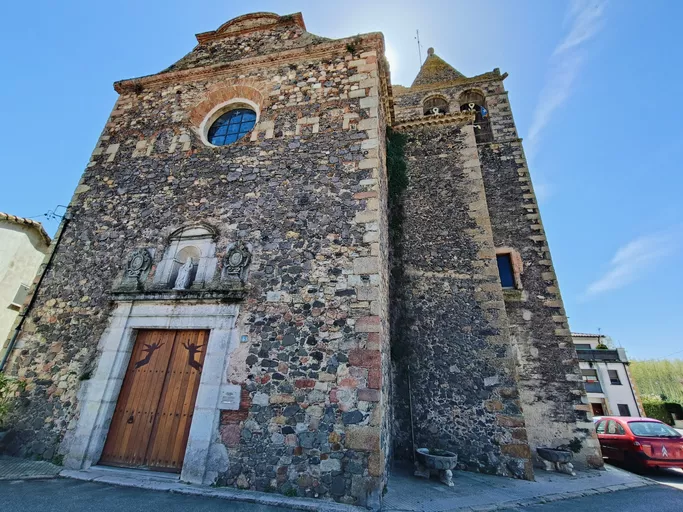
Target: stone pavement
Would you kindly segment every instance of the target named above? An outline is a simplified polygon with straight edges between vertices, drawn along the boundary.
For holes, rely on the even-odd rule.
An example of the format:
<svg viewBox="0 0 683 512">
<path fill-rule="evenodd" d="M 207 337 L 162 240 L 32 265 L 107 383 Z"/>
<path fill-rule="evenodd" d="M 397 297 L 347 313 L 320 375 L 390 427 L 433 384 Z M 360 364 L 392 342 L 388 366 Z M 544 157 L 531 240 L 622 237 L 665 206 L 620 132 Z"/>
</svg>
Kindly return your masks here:
<svg viewBox="0 0 683 512">
<path fill-rule="evenodd" d="M 34 479 L 45 478 L 51 478 L 58 475 L 62 468 L 45 461 L 35 461 L 12 457 L 0 456 L 0 480 Z"/>
<path fill-rule="evenodd" d="M 388 491 L 384 498 L 383 510 L 408 512 L 475 511 L 499 510 L 542 503 L 654 485 L 653 481 L 607 465 L 604 471 L 591 470 L 577 473 L 577 477 L 556 473 L 548 473 L 537 468 L 535 482 L 460 471 L 454 471 L 454 487 L 447 487 L 435 477 L 429 480 L 418 479 L 411 475 L 410 467 L 395 467 L 389 482 Z"/>
<path fill-rule="evenodd" d="M 536 472 L 536 481 L 532 482 L 460 471 L 454 472 L 455 487 L 450 488 L 440 483 L 436 477 L 426 480 L 413 477 L 408 466 L 394 468 L 384 500 L 383 510 L 407 512 L 475 511 L 506 510 L 569 499 L 638 488 L 657 484 L 653 480 L 641 477 L 611 466 L 606 466 L 605 471 L 594 471 L 579 472 L 576 477 L 556 473 Z M 326 501 L 227 488 L 195 486 L 179 482 L 177 475 L 96 466 L 86 471 L 62 470 L 61 476 L 78 480 L 180 494 L 188 496 L 203 496 L 243 503 L 290 510 L 347 512 L 359 512 L 360 508 Z M 0 457 L 0 480 L 18 480 L 55 477 L 62 468 L 46 462 Z"/>
</svg>

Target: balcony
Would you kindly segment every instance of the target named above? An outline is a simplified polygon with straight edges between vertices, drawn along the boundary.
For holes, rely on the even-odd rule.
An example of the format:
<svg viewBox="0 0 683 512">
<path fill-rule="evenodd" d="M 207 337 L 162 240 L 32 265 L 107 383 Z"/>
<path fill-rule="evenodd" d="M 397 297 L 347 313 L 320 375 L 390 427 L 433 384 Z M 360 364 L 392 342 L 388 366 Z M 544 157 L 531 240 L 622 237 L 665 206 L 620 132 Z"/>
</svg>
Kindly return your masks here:
<svg viewBox="0 0 683 512">
<path fill-rule="evenodd" d="M 606 350 L 592 349 L 590 350 L 581 349 L 577 350 L 578 361 L 596 362 L 594 361 L 611 362 L 618 362 L 627 363 L 628 361 L 625 356 L 625 354 L 620 354 L 621 350 Z"/>
<path fill-rule="evenodd" d="M 586 391 L 588 393 L 603 393 L 603 391 L 600 382 L 584 382 Z"/>
</svg>

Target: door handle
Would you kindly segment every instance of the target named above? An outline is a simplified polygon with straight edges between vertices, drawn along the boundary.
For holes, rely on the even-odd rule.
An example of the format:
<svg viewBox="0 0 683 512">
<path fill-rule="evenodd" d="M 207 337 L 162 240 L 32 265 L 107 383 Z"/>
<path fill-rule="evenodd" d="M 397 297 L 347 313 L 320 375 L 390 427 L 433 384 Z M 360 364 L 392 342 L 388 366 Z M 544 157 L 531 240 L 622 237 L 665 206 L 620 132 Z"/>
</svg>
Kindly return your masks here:
<svg viewBox="0 0 683 512">
<path fill-rule="evenodd" d="M 131 414 L 127 421 L 128 424 L 130 424 L 134 423 L 134 416 L 135 415 Z"/>
</svg>

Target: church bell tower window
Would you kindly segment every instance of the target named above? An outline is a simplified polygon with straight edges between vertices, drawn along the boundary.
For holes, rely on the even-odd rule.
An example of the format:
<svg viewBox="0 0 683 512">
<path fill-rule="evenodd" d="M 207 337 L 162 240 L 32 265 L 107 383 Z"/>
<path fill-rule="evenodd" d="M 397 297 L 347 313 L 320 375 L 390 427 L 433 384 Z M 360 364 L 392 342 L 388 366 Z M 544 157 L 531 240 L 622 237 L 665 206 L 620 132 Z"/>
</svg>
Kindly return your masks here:
<svg viewBox="0 0 683 512">
<path fill-rule="evenodd" d="M 475 114 L 475 119 L 473 123 L 476 140 L 477 143 L 492 142 L 493 137 L 489 113 L 484 96 L 476 91 L 466 91 L 461 95 L 460 100 L 461 105 L 460 110 L 464 112 L 471 112 Z"/>
<path fill-rule="evenodd" d="M 426 99 L 423 103 L 423 115 L 428 116 L 448 113 L 448 102 L 444 98 L 440 97 L 432 97 Z"/>
</svg>

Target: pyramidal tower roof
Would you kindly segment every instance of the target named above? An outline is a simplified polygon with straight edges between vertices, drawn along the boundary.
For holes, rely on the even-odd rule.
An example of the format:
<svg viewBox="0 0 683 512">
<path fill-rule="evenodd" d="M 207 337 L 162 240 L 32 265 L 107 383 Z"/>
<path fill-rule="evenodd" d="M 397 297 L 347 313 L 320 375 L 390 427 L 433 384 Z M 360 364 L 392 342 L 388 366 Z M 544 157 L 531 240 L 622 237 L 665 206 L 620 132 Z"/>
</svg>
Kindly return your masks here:
<svg viewBox="0 0 683 512">
<path fill-rule="evenodd" d="M 464 75 L 436 55 L 433 48 L 429 48 L 427 58 L 421 67 L 419 72 L 412 84 L 411 87 L 450 81 L 465 77 Z"/>
</svg>

